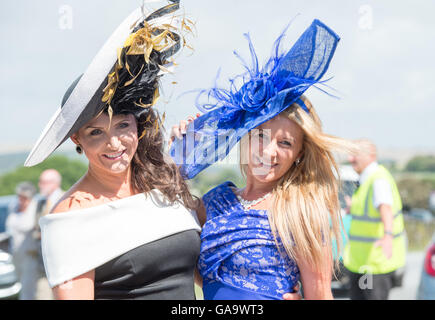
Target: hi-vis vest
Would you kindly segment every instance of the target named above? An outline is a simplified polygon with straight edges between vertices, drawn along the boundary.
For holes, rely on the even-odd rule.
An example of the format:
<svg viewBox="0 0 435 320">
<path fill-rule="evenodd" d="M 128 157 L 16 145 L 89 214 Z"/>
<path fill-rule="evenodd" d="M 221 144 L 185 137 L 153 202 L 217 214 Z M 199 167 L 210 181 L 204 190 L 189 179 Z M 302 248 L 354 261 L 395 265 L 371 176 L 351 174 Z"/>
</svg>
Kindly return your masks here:
<svg viewBox="0 0 435 320">
<path fill-rule="evenodd" d="M 352 217 L 349 233 L 349 241 L 346 246 L 343 257 L 343 262 L 346 268 L 355 273 L 360 273 L 383 274 L 391 272 L 405 265 L 406 249 L 406 244 L 401 199 L 395 182 L 392 176 L 384 167 L 379 165 L 375 172 L 371 174 L 363 184 L 357 189 L 352 198 L 352 204 L 350 210 Z M 388 260 L 383 252 L 382 247 L 375 247 L 373 244 L 384 236 L 384 228 L 379 211 L 373 205 L 373 182 L 378 179 L 383 179 L 389 182 L 392 192 L 393 198 L 392 211 L 394 216 L 393 225 L 393 240 L 392 257 Z"/>
</svg>

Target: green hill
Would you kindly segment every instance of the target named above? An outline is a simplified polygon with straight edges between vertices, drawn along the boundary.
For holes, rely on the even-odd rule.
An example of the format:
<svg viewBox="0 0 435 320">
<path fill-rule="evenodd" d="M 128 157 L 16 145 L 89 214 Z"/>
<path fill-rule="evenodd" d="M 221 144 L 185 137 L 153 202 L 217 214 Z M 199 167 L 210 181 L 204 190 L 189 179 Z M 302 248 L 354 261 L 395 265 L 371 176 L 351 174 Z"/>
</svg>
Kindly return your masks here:
<svg viewBox="0 0 435 320">
<path fill-rule="evenodd" d="M 21 153 L 0 154 L 0 174 L 3 173 L 10 171 L 14 169 L 19 166 L 22 166 L 28 154 L 27 152 L 19 152 Z"/>
<path fill-rule="evenodd" d="M 18 152 L 14 153 L 6 153 L 0 154 L 0 175 L 13 170 L 19 167 L 23 166 L 24 162 L 28 156 L 29 152 Z M 85 158 L 79 155 L 74 151 L 55 151 L 53 154 L 54 156 L 59 155 L 65 156 L 71 159 L 76 160 L 81 160 L 86 164 Z"/>
</svg>

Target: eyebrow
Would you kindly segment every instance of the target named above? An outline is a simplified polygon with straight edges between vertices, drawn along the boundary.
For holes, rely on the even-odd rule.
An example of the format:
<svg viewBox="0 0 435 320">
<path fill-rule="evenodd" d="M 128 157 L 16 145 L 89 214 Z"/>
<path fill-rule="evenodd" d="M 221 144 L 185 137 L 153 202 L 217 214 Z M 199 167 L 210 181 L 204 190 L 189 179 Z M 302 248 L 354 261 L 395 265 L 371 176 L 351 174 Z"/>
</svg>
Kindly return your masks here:
<svg viewBox="0 0 435 320">
<path fill-rule="evenodd" d="M 282 139 L 289 140 L 294 143 L 296 142 L 296 139 L 293 137 L 285 137 Z"/>
<path fill-rule="evenodd" d="M 106 127 L 102 126 L 98 127 L 98 126 L 89 125 L 85 127 L 85 131 L 87 129 L 93 128 L 94 129 L 103 129 Z M 115 122 L 112 121 L 112 125 L 114 123 L 114 124 L 118 124 L 118 123 L 126 121 L 130 122 L 130 121 L 127 117 L 123 117 L 125 118 L 118 120 L 120 121 Z M 111 119 L 113 120 L 113 118 Z"/>
<path fill-rule="evenodd" d="M 294 143 L 296 142 L 296 138 L 295 138 L 291 136 L 286 136 L 284 137 L 281 138 L 283 139 L 289 140 Z M 259 126 L 258 130 L 263 133 L 268 132 L 266 131 L 271 129 L 264 129 L 260 127 Z"/>
</svg>

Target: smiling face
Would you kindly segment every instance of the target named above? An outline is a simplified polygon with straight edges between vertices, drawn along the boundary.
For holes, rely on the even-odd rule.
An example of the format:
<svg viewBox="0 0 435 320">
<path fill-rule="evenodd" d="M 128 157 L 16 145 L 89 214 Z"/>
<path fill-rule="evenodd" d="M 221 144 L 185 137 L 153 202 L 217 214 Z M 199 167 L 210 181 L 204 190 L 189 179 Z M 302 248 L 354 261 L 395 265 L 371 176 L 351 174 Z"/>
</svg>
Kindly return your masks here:
<svg viewBox="0 0 435 320">
<path fill-rule="evenodd" d="M 89 161 L 89 166 L 93 168 L 114 173 L 121 173 L 128 169 L 132 159 L 136 151 L 138 144 L 137 123 L 135 118 L 132 114 L 122 115 L 113 115 L 111 123 L 109 116 L 105 113 L 103 113 L 89 122 L 76 133 L 71 138 L 75 144 L 79 144 L 82 148 Z"/>
<path fill-rule="evenodd" d="M 295 122 L 284 116 L 279 115 L 251 131 L 250 136 L 248 166 L 247 175 L 259 182 L 266 183 L 275 183 L 290 169 L 293 164 L 301 155 L 303 139 L 303 131 Z"/>
</svg>

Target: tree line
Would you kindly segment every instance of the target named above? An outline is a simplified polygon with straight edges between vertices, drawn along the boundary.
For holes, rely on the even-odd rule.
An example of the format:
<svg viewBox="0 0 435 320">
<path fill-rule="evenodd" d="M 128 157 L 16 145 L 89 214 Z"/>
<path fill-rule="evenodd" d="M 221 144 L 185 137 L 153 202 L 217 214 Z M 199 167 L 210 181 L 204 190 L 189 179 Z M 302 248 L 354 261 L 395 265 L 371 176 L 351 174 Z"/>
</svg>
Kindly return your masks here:
<svg viewBox="0 0 435 320">
<path fill-rule="evenodd" d="M 67 190 L 84 175 L 87 169 L 87 165 L 79 160 L 74 160 L 62 155 L 57 155 L 49 158 L 40 164 L 32 167 L 18 167 L 0 176 L 0 196 L 15 194 L 15 189 L 18 183 L 25 181 L 32 182 L 37 187 L 40 174 L 47 169 L 56 169 L 62 175 L 62 189 Z"/>
</svg>

